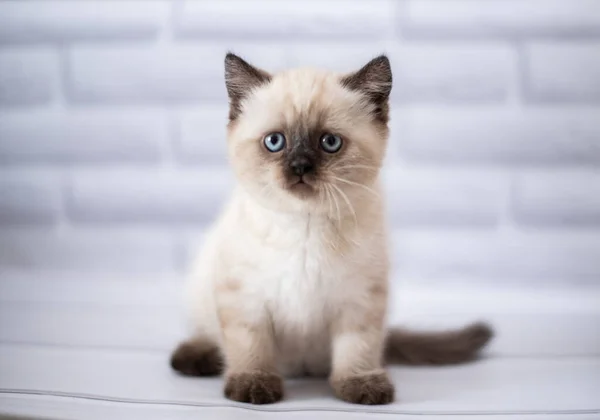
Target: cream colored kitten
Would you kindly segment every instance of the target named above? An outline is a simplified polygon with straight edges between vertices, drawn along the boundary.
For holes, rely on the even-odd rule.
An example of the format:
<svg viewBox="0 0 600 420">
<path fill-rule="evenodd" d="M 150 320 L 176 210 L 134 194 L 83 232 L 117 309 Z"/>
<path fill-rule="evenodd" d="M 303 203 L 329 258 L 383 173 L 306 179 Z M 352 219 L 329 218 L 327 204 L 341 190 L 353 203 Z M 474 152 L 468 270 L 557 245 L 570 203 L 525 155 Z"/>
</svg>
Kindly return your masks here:
<svg viewBox="0 0 600 420">
<path fill-rule="evenodd" d="M 238 183 L 228 205 L 210 231 L 194 269 L 187 294 L 193 314 L 193 336 L 177 348 L 170 361 L 174 369 L 189 375 L 226 374 L 225 396 L 233 400 L 258 404 L 276 402 L 283 397 L 282 375 L 327 375 L 337 397 L 361 405 L 389 403 L 394 399 L 394 388 L 382 366 L 386 360 L 414 363 L 451 363 L 469 360 L 491 338 L 491 330 L 484 324 L 474 324 L 462 330 L 429 334 L 386 329 L 389 263 L 384 204 L 378 177 L 386 149 L 388 134 L 388 100 L 392 84 L 391 66 L 385 55 L 375 58 L 354 74 L 341 74 L 311 69 L 295 69 L 272 75 L 254 67 L 231 53 L 225 59 L 226 84 L 230 102 L 230 120 L 228 126 L 228 151 Z"/>
</svg>

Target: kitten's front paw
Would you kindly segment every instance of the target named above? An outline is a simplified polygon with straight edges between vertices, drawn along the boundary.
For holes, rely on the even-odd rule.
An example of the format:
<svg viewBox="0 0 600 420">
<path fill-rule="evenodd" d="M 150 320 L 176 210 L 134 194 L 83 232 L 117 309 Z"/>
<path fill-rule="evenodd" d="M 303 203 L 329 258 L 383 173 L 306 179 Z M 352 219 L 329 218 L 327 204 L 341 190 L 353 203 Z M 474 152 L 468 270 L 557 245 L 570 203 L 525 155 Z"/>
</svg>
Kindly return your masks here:
<svg viewBox="0 0 600 420">
<path fill-rule="evenodd" d="M 256 404 L 265 404 L 274 403 L 281 400 L 283 396 L 283 382 L 281 377 L 275 374 L 257 371 L 259 372 L 248 372 L 232 374 L 227 378 L 224 392 L 226 397 L 232 400 L 242 402 Z"/>
<path fill-rule="evenodd" d="M 332 385 L 337 396 L 341 399 L 351 403 L 369 405 L 378 405 L 391 403 L 394 399 L 394 386 L 390 381 L 386 372 L 378 372 L 359 375 L 355 375 L 332 381 Z"/>
</svg>

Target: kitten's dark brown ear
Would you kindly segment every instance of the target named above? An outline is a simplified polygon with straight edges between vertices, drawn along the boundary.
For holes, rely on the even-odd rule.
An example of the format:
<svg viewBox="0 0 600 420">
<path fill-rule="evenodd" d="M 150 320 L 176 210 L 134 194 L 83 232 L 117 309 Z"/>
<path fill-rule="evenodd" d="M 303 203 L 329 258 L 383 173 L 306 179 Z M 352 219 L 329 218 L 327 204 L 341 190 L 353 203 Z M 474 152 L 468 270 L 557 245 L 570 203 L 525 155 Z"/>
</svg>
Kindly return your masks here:
<svg viewBox="0 0 600 420">
<path fill-rule="evenodd" d="M 389 59 L 384 55 L 380 55 L 370 61 L 358 71 L 343 77 L 341 81 L 342 85 L 352 90 L 358 91 L 364 94 L 376 105 L 375 114 L 376 119 L 387 124 L 388 118 L 388 101 L 392 86 L 392 73 Z"/>
<path fill-rule="evenodd" d="M 251 65 L 238 56 L 232 53 L 227 53 L 225 59 L 225 78 L 226 86 L 229 98 L 230 108 L 229 119 L 234 120 L 238 117 L 241 111 L 241 102 L 253 89 L 263 84 L 268 83 L 271 79 L 271 75 L 266 72 Z"/>
</svg>

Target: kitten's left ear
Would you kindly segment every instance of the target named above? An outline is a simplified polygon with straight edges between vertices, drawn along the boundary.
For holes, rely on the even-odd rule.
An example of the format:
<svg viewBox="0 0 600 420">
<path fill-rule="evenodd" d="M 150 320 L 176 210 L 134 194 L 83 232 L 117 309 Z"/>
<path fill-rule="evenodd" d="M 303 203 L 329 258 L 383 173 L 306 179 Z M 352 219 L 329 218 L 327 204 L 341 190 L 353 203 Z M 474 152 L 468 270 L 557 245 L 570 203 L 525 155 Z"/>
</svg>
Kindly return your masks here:
<svg viewBox="0 0 600 420">
<path fill-rule="evenodd" d="M 229 116 L 230 120 L 236 119 L 239 115 L 241 111 L 241 103 L 243 99 L 247 97 L 254 88 L 271 81 L 271 75 L 265 71 L 257 68 L 253 66 L 238 56 L 232 53 L 227 53 L 225 60 L 225 81 L 230 103 L 230 112 Z"/>
<path fill-rule="evenodd" d="M 372 102 L 376 105 L 375 115 L 377 119 L 387 123 L 388 115 L 388 108 L 387 104 L 392 87 L 392 73 L 389 59 L 384 55 L 380 55 L 370 61 L 359 70 L 342 78 L 341 82 L 344 87 L 363 93 Z"/>
</svg>

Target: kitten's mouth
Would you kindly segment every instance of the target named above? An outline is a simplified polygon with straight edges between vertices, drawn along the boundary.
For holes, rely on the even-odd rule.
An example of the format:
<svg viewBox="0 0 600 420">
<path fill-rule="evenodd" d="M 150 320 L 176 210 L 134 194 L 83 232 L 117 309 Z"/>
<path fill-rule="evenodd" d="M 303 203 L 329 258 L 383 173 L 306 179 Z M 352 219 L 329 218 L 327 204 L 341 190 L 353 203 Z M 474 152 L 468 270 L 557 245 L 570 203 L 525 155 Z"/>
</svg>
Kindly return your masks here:
<svg viewBox="0 0 600 420">
<path fill-rule="evenodd" d="M 308 194 L 314 192 L 314 182 L 308 179 L 304 176 L 300 177 L 297 177 L 297 179 L 291 182 L 289 188 L 291 191 L 296 192 L 302 194 Z"/>
</svg>

